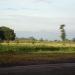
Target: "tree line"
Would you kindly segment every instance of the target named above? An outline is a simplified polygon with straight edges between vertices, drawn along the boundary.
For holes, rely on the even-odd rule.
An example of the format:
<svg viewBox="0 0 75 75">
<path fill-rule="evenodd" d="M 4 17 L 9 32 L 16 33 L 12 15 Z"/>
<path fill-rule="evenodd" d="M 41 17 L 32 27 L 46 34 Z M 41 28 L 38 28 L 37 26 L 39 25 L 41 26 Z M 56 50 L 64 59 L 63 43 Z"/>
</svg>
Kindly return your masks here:
<svg viewBox="0 0 75 75">
<path fill-rule="evenodd" d="M 11 41 L 15 40 L 16 36 L 16 35 L 13 29 L 8 28 L 8 27 L 3 26 L 1 27 L 0 28 L 0 41 L 10 41 L 11 39 Z M 66 33 L 64 27 L 66 26 L 64 24 L 60 25 L 60 29 L 59 27 L 61 33 L 61 37 L 60 35 L 62 41 L 65 41 L 66 39 Z M 75 39 L 72 40 L 75 41 Z"/>
</svg>

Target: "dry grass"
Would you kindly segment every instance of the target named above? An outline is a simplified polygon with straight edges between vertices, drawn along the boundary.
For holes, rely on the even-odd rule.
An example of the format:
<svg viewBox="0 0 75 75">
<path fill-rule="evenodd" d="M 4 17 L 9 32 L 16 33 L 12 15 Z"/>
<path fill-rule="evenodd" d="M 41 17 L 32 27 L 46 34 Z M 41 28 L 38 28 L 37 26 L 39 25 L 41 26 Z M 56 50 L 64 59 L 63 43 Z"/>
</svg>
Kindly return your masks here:
<svg viewBox="0 0 75 75">
<path fill-rule="evenodd" d="M 75 62 L 75 44 L 74 42 L 68 43 L 70 42 L 66 42 L 63 46 L 63 43 L 61 42 L 41 42 L 31 43 L 33 42 L 27 43 L 28 42 L 24 43 L 26 42 L 22 43 L 14 43 L 10 42 L 12 43 L 1 43 L 0 46 L 0 67 L 2 64 L 2 66 L 6 64 L 6 65 L 10 64 L 8 65 L 25 65 L 34 64 L 49 63 L 55 63 L 70 62 Z"/>
<path fill-rule="evenodd" d="M 17 66 L 22 65 L 26 65 L 39 64 L 43 64 L 56 63 L 70 62 L 75 62 L 75 53 L 42 53 L 44 54 L 38 53 L 29 53 L 31 54 L 27 53 L 29 54 L 12 54 L 14 55 L 10 54 L 4 54 L 0 55 L 0 66 L 11 65 L 11 66 L 15 65 L 19 65 Z"/>
</svg>

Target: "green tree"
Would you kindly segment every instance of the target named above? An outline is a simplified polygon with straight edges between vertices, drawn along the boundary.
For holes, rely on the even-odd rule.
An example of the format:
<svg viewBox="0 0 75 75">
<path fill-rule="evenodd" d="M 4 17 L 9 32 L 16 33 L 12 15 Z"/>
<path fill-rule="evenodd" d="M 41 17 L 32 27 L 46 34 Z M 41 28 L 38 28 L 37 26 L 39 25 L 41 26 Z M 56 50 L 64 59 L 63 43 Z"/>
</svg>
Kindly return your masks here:
<svg viewBox="0 0 75 75">
<path fill-rule="evenodd" d="M 3 26 L 1 27 L 0 28 L 0 40 L 5 41 L 3 40 L 8 40 L 6 41 L 11 40 L 15 40 L 15 36 L 16 36 L 14 32 L 15 31 L 7 27 Z"/>
<path fill-rule="evenodd" d="M 75 38 L 73 38 L 72 41 L 75 42 Z"/>
<path fill-rule="evenodd" d="M 64 30 L 65 25 L 63 24 L 64 25 L 60 25 L 61 37 L 62 41 L 65 41 L 66 40 L 66 36 L 65 29 Z"/>
</svg>

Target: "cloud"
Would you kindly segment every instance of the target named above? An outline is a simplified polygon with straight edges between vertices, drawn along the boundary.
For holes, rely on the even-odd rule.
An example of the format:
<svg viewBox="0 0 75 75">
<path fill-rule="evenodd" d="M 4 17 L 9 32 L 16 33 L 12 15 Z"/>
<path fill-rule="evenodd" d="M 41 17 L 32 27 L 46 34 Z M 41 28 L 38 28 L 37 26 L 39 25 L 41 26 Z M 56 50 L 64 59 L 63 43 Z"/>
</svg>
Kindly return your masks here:
<svg viewBox="0 0 75 75">
<path fill-rule="evenodd" d="M 54 2 L 51 0 L 34 0 L 34 2 L 39 3 L 51 4 Z"/>
</svg>

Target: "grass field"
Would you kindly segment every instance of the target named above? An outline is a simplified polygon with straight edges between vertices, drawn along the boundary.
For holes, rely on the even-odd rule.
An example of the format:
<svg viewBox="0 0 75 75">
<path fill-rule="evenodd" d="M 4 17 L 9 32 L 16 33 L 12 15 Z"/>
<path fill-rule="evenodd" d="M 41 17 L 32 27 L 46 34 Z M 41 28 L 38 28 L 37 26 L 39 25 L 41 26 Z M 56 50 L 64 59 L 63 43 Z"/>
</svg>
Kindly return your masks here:
<svg viewBox="0 0 75 75">
<path fill-rule="evenodd" d="M 25 43 L 26 42 L 22 43 L 15 43 L 9 42 L 11 43 L 1 43 L 0 46 L 0 53 L 36 53 L 34 52 L 41 53 L 75 53 L 75 43 L 73 42 L 64 42 L 66 43 L 60 42 L 34 42 L 36 43 L 31 42 L 27 42 Z"/>
<path fill-rule="evenodd" d="M 58 63 L 63 62 L 75 62 L 75 43 L 73 42 L 69 43 L 69 42 L 62 43 L 64 42 L 39 42 L 31 43 L 33 42 L 27 43 L 29 42 L 23 43 L 15 43 L 9 42 L 11 43 L 0 43 L 0 66 L 4 65 L 3 66 L 6 64 L 7 66 L 7 64 L 12 65 L 16 65 L 14 64 L 18 65 L 22 65 L 33 64 L 48 63 L 55 63 L 60 62 Z"/>
</svg>

